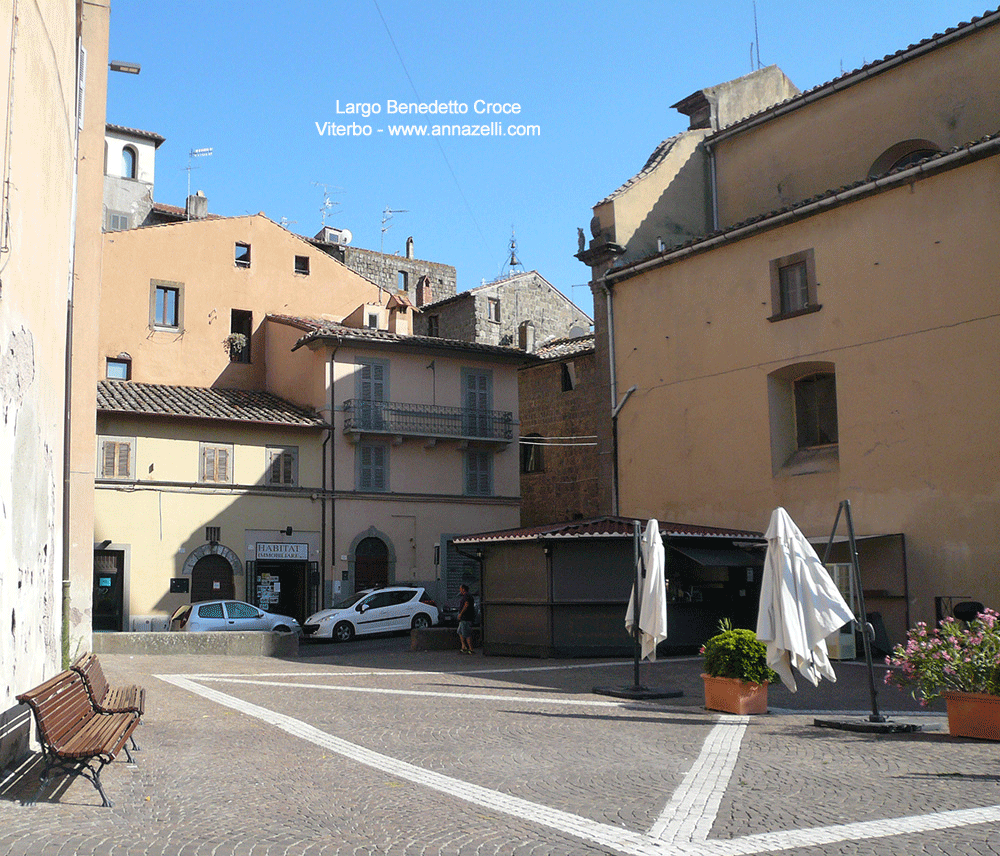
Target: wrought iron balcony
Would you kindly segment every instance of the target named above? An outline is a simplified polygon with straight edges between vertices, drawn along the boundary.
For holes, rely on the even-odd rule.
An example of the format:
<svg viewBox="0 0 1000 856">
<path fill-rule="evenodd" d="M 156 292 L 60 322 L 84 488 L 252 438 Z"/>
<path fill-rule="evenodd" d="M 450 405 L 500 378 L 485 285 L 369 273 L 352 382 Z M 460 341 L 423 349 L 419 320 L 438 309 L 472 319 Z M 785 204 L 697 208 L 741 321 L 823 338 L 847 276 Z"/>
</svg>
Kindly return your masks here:
<svg viewBox="0 0 1000 856">
<path fill-rule="evenodd" d="M 344 432 L 350 434 L 371 434 L 500 442 L 504 443 L 513 441 L 514 416 L 510 411 L 476 410 L 454 407 L 370 401 L 361 399 L 351 399 L 344 402 Z"/>
</svg>

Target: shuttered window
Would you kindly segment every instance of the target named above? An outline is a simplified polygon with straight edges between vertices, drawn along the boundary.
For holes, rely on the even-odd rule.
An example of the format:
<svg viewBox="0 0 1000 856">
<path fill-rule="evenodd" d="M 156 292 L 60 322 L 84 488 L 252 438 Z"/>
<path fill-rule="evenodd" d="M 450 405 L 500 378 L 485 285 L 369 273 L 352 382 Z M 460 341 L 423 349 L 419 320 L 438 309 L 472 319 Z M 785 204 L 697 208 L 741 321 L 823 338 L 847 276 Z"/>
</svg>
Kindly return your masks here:
<svg viewBox="0 0 1000 856">
<path fill-rule="evenodd" d="M 271 486 L 292 487 L 298 485 L 297 470 L 298 447 L 267 447 L 267 468 L 266 483 Z"/>
<path fill-rule="evenodd" d="M 471 496 L 491 496 L 493 492 L 493 465 L 493 458 L 492 453 L 482 450 L 467 450 L 465 456 L 465 494 Z"/>
<path fill-rule="evenodd" d="M 358 447 L 358 490 L 364 491 L 383 492 L 388 491 L 388 466 L 389 450 L 387 445 L 374 443 L 361 443 Z"/>
<path fill-rule="evenodd" d="M 199 445 L 201 458 L 199 478 L 201 482 L 212 483 L 232 483 L 232 446 L 203 443 Z"/>
<path fill-rule="evenodd" d="M 100 473 L 102 478 L 115 479 L 132 479 L 134 470 L 134 452 L 135 442 L 134 438 L 101 438 L 101 456 Z"/>
</svg>

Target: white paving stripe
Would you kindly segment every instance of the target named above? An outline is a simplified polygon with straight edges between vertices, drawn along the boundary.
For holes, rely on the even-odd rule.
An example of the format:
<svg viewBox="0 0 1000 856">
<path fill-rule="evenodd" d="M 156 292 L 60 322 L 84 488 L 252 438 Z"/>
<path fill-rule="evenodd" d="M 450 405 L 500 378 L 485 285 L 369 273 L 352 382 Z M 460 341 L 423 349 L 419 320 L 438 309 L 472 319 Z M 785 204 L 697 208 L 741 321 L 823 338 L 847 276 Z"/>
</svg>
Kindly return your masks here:
<svg viewBox="0 0 1000 856">
<path fill-rule="evenodd" d="M 650 831 L 651 836 L 671 843 L 707 840 L 737 760 L 742 739 L 749 722 L 749 716 L 724 716 L 709 734 L 698 757 Z"/>
<path fill-rule="evenodd" d="M 542 697 L 505 695 L 478 693 L 453 693 L 438 691 L 405 690 L 385 688 L 344 686 L 340 685 L 269 681 L 265 682 L 243 678 L 233 678 L 218 676 L 202 676 L 197 679 L 203 681 L 216 681 L 260 686 L 328 690 L 347 692 L 414 696 L 482 701 L 483 700 L 520 703 L 622 708 L 622 703 L 587 699 L 565 699 Z"/>
<path fill-rule="evenodd" d="M 807 847 L 930 832 L 989 823 L 1000 823 L 1000 805 L 814 828 L 776 831 L 731 839 L 706 840 L 734 766 L 748 717 L 725 717 L 706 738 L 706 747 L 682 782 L 648 836 L 592 820 L 429 771 L 337 738 L 294 718 L 247 702 L 177 675 L 157 675 L 159 679 L 260 720 L 359 763 L 474 804 L 544 826 L 601 847 L 607 847 L 630 856 L 754 856 Z M 709 784 L 698 781 L 697 767 Z M 691 818 L 681 808 L 682 804 L 689 806 Z M 259 686 L 278 686 L 269 682 L 259 682 Z M 553 699 L 539 699 L 540 703 L 551 703 Z"/>
</svg>

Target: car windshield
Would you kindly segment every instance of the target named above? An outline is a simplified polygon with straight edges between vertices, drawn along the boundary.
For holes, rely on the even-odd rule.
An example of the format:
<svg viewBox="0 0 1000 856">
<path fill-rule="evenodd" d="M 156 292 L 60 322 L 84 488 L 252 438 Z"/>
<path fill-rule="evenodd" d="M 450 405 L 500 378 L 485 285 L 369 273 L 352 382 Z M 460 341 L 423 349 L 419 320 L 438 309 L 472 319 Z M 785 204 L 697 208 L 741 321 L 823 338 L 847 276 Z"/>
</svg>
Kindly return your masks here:
<svg viewBox="0 0 1000 856">
<path fill-rule="evenodd" d="M 366 596 L 372 592 L 369 591 L 363 591 L 350 596 L 333 604 L 333 609 L 345 609 L 353 606 Z"/>
</svg>

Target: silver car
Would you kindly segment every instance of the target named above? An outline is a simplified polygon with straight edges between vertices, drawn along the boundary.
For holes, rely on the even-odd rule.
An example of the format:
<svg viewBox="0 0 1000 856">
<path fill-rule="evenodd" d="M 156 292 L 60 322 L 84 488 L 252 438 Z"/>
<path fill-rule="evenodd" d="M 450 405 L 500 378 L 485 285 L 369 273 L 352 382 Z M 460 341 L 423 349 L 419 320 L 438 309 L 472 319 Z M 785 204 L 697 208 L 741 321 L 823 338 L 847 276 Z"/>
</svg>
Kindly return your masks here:
<svg viewBox="0 0 1000 856">
<path fill-rule="evenodd" d="M 327 638 L 344 642 L 351 640 L 354 636 L 430 627 L 438 623 L 438 608 L 423 588 L 397 586 L 373 590 L 362 591 L 334 604 L 333 608 L 320 611 L 308 617 L 303 626 L 303 632 L 306 638 Z"/>
<path fill-rule="evenodd" d="M 171 616 L 169 630 L 174 631 L 203 632 L 210 631 L 242 631 L 257 630 L 301 633 L 301 627 L 294 617 L 270 613 L 248 603 L 229 600 L 217 600 L 197 602 L 180 607 Z"/>
</svg>

